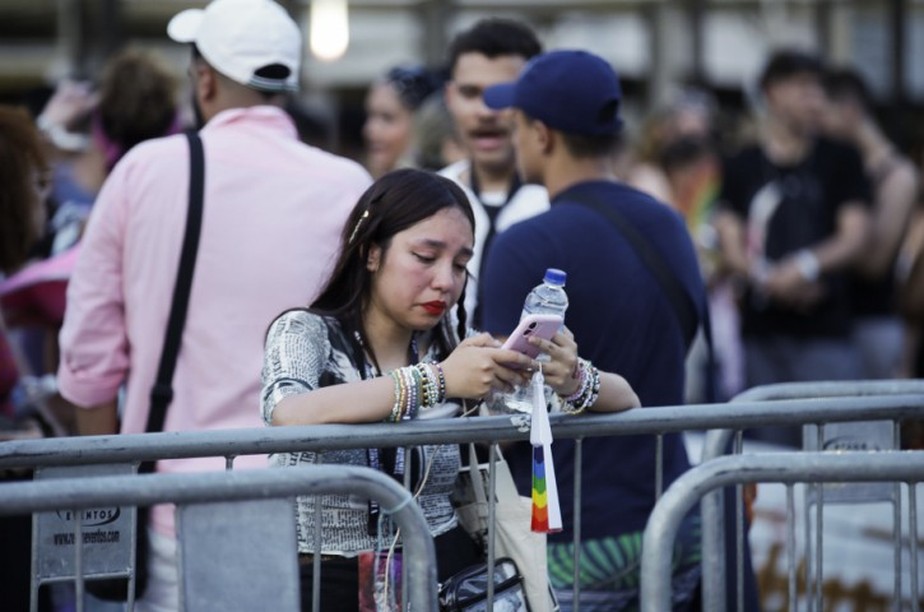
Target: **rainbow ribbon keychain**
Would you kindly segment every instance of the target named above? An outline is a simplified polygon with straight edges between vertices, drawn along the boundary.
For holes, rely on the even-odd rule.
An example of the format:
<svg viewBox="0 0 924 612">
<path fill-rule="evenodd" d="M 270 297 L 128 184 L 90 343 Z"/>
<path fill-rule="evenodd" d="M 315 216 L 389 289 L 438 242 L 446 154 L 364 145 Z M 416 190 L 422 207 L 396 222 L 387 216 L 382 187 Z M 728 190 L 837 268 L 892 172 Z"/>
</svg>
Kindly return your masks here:
<svg viewBox="0 0 924 612">
<path fill-rule="evenodd" d="M 540 369 L 534 373 L 530 383 L 533 408 L 531 422 L 530 441 L 533 448 L 532 471 L 532 504 L 531 531 L 541 533 L 554 533 L 562 530 L 562 521 L 551 447 L 553 440 L 545 398 L 544 387 L 544 377 Z"/>
</svg>

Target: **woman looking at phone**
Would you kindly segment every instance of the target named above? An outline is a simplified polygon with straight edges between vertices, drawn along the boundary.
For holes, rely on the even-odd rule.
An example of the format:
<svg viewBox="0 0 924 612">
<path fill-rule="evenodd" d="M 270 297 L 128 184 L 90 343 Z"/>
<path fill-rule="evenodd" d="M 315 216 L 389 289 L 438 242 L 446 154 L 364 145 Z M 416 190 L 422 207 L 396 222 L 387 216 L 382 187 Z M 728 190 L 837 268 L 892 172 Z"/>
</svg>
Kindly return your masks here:
<svg viewBox="0 0 924 612">
<path fill-rule="evenodd" d="M 481 400 L 493 390 L 510 390 L 513 385 L 525 383 L 537 362 L 518 351 L 503 349 L 491 336 L 468 331 L 461 299 L 468 274 L 466 269 L 474 244 L 474 219 L 468 199 L 455 183 L 432 173 L 409 169 L 393 171 L 378 180 L 361 196 L 344 229 L 341 251 L 327 287 L 309 309 L 287 310 L 269 327 L 263 372 L 262 413 L 268 426 L 331 423 L 393 422 L 422 417 L 444 409 L 447 400 Z M 413 489 L 436 540 L 438 571 L 441 581 L 478 560 L 481 551 L 460 527 L 449 499 L 460 465 L 458 445 L 424 445 L 404 458 L 402 449 L 361 449 L 316 453 L 283 453 L 273 457 L 274 464 L 284 466 L 321 462 L 372 466 L 400 479 L 409 470 Z M 298 500 L 298 549 L 307 562 L 318 551 L 325 566 L 321 597 L 322 610 L 359 599 L 359 554 L 380 548 L 379 508 L 343 495 L 323 496 L 321 551 L 313 550 L 314 504 L 304 497 Z M 561 396 L 574 395 L 581 381 L 571 375 L 578 368 L 577 348 L 569 332 L 563 332 L 541 346 L 552 358 L 543 366 L 547 383 Z M 637 405 L 637 397 L 621 377 L 602 373 L 599 394 L 592 409 L 619 410 Z M 310 602 L 310 561 L 302 581 L 302 601 Z M 458 305 L 456 326 L 449 312 Z"/>
</svg>

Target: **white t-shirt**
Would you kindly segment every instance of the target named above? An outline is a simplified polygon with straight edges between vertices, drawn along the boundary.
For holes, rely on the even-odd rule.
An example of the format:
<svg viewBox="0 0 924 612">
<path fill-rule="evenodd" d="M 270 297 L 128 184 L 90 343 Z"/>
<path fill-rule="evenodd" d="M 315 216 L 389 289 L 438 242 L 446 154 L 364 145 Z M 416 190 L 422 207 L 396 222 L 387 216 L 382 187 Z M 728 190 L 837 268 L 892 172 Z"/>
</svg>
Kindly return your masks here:
<svg viewBox="0 0 924 612">
<path fill-rule="evenodd" d="M 462 160 L 444 168 L 439 174 L 451 179 L 461 186 L 471 202 L 475 219 L 475 237 L 474 254 L 468 266 L 472 275 L 466 288 L 465 309 L 470 321 L 478 302 L 478 283 L 477 276 L 480 271 L 484 245 L 489 232 L 490 217 L 485 211 L 486 206 L 503 206 L 495 221 L 495 231 L 499 234 L 514 224 L 546 211 L 550 206 L 547 191 L 543 186 L 528 184 L 521 186 L 510 201 L 504 205 L 507 193 L 483 192 L 481 200 L 472 192 L 469 180 L 462 179 L 469 176 L 470 164 L 469 160 Z"/>
</svg>

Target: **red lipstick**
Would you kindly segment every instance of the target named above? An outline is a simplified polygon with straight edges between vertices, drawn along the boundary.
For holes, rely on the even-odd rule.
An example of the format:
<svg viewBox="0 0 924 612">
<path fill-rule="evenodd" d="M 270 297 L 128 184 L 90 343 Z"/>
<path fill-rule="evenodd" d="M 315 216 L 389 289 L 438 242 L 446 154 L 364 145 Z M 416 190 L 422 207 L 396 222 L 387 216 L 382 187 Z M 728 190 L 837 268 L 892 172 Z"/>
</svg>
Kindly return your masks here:
<svg viewBox="0 0 924 612">
<path fill-rule="evenodd" d="M 446 303 L 442 301 L 433 301 L 422 304 L 422 308 L 429 314 L 435 316 L 441 316 L 445 312 L 446 308 Z"/>
</svg>

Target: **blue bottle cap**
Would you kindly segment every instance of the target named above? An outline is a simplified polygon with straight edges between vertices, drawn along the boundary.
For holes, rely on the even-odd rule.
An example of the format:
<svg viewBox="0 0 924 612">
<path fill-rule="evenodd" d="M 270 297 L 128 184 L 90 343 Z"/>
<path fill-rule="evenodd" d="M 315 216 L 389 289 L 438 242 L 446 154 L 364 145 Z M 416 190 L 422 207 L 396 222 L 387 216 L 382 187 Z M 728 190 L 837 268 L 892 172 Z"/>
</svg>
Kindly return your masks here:
<svg viewBox="0 0 924 612">
<path fill-rule="evenodd" d="M 567 273 L 562 270 L 554 268 L 549 268 L 545 271 L 544 282 L 549 284 L 561 286 L 565 286 L 567 277 Z"/>
</svg>

